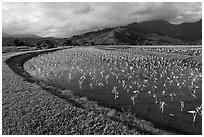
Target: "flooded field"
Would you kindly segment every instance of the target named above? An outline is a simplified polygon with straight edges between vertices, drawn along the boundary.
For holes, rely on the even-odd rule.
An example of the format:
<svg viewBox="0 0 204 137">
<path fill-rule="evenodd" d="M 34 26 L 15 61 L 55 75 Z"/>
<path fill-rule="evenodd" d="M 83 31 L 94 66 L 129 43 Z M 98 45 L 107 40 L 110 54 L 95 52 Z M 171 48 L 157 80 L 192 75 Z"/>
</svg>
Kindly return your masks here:
<svg viewBox="0 0 204 137">
<path fill-rule="evenodd" d="M 24 68 L 33 76 L 43 80 L 52 85 L 64 89 L 69 89 L 75 94 L 86 97 L 92 100 L 96 100 L 106 105 L 134 113 L 137 117 L 151 121 L 157 126 L 166 129 L 191 134 L 202 134 L 202 66 L 201 62 L 191 60 L 187 60 L 187 56 L 172 57 L 153 54 L 143 54 L 146 53 L 150 53 L 151 51 L 140 54 L 137 52 L 137 48 L 116 50 L 106 50 L 89 47 L 82 47 L 80 48 L 74 48 L 41 55 L 28 61 L 24 64 Z"/>
</svg>

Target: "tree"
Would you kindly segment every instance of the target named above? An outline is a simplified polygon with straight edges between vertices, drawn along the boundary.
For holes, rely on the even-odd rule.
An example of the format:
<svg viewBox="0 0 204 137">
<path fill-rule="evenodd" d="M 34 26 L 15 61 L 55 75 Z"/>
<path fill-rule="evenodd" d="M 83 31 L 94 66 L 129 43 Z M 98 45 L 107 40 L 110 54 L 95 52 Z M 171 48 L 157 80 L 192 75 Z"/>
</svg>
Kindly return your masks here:
<svg viewBox="0 0 204 137">
<path fill-rule="evenodd" d="M 92 41 L 91 43 L 90 41 L 90 45 L 93 46 L 96 44 Z"/>
<path fill-rule="evenodd" d="M 44 39 L 38 42 L 37 43 L 37 48 L 42 48 L 40 49 L 45 48 L 54 48 L 54 42 L 53 44 L 50 40 Z"/>
<path fill-rule="evenodd" d="M 17 39 L 13 39 L 15 40 L 13 41 L 15 46 L 25 46 L 25 42 L 21 40 Z"/>
<path fill-rule="evenodd" d="M 43 40 L 41 44 L 39 44 L 43 47 L 48 48 L 54 48 L 54 44 L 49 40 Z"/>
<path fill-rule="evenodd" d="M 71 39 L 65 39 L 65 40 L 62 45 L 65 46 L 71 46 L 73 43 Z"/>
</svg>

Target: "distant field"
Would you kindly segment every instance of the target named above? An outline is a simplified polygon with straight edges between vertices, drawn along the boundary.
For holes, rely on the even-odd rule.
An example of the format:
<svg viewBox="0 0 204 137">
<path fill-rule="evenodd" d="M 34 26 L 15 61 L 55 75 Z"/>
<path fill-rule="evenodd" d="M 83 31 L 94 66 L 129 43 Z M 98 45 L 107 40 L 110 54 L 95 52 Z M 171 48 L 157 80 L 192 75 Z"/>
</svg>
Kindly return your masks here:
<svg viewBox="0 0 204 137">
<path fill-rule="evenodd" d="M 52 85 L 65 89 L 70 89 L 75 94 L 88 97 L 89 99 L 96 100 L 110 106 L 113 106 L 120 109 L 129 110 L 137 116 L 154 122 L 158 126 L 168 129 L 196 134 L 201 134 L 202 124 L 201 110 L 202 98 L 202 65 L 200 61 L 192 60 L 192 56 L 186 55 L 161 53 L 134 48 L 125 48 L 125 49 L 109 47 L 99 49 L 92 47 L 83 47 L 79 48 L 74 48 L 38 56 L 28 61 L 24 64 L 24 68 L 33 76 L 42 79 Z"/>
<path fill-rule="evenodd" d="M 128 46 L 123 46 L 119 45 L 121 46 L 109 46 L 101 47 L 103 46 L 97 47 L 98 49 L 109 50 L 117 50 L 125 52 L 133 52 L 137 54 L 146 55 L 155 55 L 159 57 L 164 57 L 178 59 L 185 61 L 186 60 L 190 61 L 194 61 L 202 63 L 202 47 L 200 46 L 164 46 Z"/>
<path fill-rule="evenodd" d="M 116 45 L 114 46 L 98 46 L 99 49 L 129 49 L 131 50 L 134 49 L 145 51 L 152 51 L 162 53 L 168 53 L 168 54 L 170 53 L 182 55 L 197 56 L 202 56 L 202 46 L 194 45 L 190 46 L 192 45 L 185 46 L 187 45 L 175 45 L 171 46 L 167 45 L 157 45 L 159 46 L 155 45 L 149 46 L 150 45 L 137 46 L 139 45 L 132 46 L 126 45 L 122 46 L 124 45 Z"/>
</svg>

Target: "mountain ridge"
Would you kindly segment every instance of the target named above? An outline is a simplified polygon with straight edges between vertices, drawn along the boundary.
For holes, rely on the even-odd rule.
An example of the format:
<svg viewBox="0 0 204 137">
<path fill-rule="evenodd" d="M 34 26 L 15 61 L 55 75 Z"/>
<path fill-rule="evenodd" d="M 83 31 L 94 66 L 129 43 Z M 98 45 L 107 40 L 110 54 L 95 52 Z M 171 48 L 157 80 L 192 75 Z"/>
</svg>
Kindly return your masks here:
<svg viewBox="0 0 204 137">
<path fill-rule="evenodd" d="M 124 26 L 119 26 L 110 28 L 106 28 L 94 31 L 92 31 L 70 37 L 70 39 L 76 42 L 84 44 L 85 43 L 93 43 L 97 45 L 102 44 L 106 45 L 107 44 L 118 44 L 139 45 L 144 45 L 144 44 L 148 45 L 175 44 L 190 44 L 199 42 L 197 41 L 202 41 L 202 19 L 198 21 L 190 23 L 174 24 L 168 23 L 170 22 L 160 20 L 148 21 L 143 22 L 139 23 L 135 22 Z"/>
</svg>

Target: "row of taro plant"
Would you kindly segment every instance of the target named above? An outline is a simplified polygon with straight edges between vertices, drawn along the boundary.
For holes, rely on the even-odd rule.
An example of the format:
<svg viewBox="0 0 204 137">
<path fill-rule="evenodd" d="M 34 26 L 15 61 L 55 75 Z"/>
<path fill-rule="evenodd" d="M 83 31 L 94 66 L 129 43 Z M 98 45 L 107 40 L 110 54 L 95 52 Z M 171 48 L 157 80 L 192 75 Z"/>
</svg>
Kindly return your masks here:
<svg viewBox="0 0 204 137">
<path fill-rule="evenodd" d="M 183 47 L 178 48 L 168 47 L 164 48 L 166 47 L 157 47 L 155 48 L 142 48 L 142 50 L 149 51 L 154 51 L 164 53 L 172 53 L 184 55 L 197 56 L 202 56 L 202 48 L 190 47 L 185 47 L 187 48 Z"/>
</svg>

